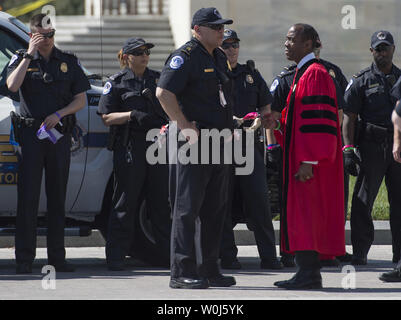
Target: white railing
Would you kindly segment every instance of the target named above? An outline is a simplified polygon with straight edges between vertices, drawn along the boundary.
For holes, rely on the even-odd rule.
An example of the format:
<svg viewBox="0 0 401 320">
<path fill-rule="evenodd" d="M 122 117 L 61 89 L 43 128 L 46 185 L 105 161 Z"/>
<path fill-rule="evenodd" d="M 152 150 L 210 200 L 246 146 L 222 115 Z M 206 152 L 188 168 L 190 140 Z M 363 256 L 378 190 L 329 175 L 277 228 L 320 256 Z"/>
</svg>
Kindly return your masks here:
<svg viewBox="0 0 401 320">
<path fill-rule="evenodd" d="M 164 2 L 167 0 L 85 0 L 85 12 L 86 16 L 98 17 L 102 15 L 105 16 L 113 15 L 113 16 L 146 14 L 151 15 L 161 15 L 165 14 L 164 9 Z"/>
</svg>

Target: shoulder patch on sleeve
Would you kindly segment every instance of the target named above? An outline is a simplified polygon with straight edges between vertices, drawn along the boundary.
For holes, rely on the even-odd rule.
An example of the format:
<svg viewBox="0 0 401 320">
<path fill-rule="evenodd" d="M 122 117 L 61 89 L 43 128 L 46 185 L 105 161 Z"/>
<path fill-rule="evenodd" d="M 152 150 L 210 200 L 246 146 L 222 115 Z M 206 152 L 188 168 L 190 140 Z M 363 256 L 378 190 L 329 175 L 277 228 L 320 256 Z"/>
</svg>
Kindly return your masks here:
<svg viewBox="0 0 401 320">
<path fill-rule="evenodd" d="M 106 83 L 103 89 L 103 95 L 105 95 L 109 93 L 112 87 L 111 81 L 110 83 L 109 81 L 107 82 Z"/>
<path fill-rule="evenodd" d="M 271 85 L 270 90 L 271 93 L 273 93 L 277 87 L 279 83 L 279 80 L 277 79 L 275 79 Z"/>
<path fill-rule="evenodd" d="M 180 68 L 184 63 L 184 59 L 181 56 L 177 55 L 173 57 L 172 57 L 169 64 L 170 68 L 176 70 Z"/>
</svg>

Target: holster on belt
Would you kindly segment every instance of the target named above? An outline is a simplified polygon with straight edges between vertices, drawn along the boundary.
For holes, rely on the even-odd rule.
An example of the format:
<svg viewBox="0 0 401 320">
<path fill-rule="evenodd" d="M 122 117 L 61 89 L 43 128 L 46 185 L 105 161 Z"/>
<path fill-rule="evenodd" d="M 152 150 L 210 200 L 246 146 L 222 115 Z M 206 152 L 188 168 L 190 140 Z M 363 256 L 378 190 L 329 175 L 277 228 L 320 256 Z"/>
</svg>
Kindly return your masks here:
<svg viewBox="0 0 401 320">
<path fill-rule="evenodd" d="M 56 127 L 56 128 L 59 132 L 63 134 L 68 133 L 72 133 L 74 128 L 76 125 L 76 118 L 75 114 L 69 114 L 61 119 L 62 126 L 59 125 L 59 123 Z"/>
<path fill-rule="evenodd" d="M 14 130 L 14 138 L 16 142 L 20 145 L 22 145 L 21 140 L 22 142 L 21 136 L 22 138 L 22 131 L 24 128 L 28 128 L 33 127 L 39 129 L 40 125 L 42 124 L 43 120 L 40 120 L 32 118 L 27 118 L 15 113 L 16 112 L 12 111 L 10 113 L 11 122 L 13 126 Z"/>
<path fill-rule="evenodd" d="M 365 126 L 363 136 L 365 139 L 378 142 L 380 143 L 394 139 L 393 138 L 393 128 L 391 125 L 390 127 L 382 126 L 370 123 L 366 123 Z"/>
</svg>

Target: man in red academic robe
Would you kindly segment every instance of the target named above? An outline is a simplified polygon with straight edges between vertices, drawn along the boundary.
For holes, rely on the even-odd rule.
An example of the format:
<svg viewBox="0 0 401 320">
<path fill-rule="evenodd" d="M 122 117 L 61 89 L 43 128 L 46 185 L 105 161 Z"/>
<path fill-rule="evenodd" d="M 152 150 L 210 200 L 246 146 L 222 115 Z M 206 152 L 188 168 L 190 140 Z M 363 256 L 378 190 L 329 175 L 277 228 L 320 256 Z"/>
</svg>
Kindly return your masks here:
<svg viewBox="0 0 401 320">
<path fill-rule="evenodd" d="M 322 288 L 322 278 L 320 272 L 319 254 L 338 256 L 345 254 L 344 219 L 344 190 L 340 127 L 335 86 L 331 77 L 323 65 L 314 57 L 313 50 L 318 36 L 314 28 L 305 24 L 296 24 L 290 28 L 285 45 L 287 58 L 297 63 L 297 70 L 292 87 L 280 120 L 280 126 L 284 133 L 283 146 L 283 210 L 281 218 L 281 248 L 283 252 L 295 253 L 298 270 L 294 277 L 289 280 L 276 282 L 276 286 L 288 289 L 315 289 Z"/>
</svg>

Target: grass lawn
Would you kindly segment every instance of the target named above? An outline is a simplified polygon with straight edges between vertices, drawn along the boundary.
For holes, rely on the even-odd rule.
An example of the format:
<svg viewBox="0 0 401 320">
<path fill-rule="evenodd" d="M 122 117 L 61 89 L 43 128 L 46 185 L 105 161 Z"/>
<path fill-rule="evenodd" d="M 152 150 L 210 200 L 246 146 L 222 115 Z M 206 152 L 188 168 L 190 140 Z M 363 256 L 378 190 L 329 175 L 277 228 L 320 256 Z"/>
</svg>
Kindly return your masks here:
<svg viewBox="0 0 401 320">
<path fill-rule="evenodd" d="M 372 214 L 373 220 L 389 220 L 389 207 L 387 195 L 387 190 L 383 179 L 383 182 L 381 186 L 373 207 Z M 349 200 L 348 203 L 348 214 L 347 218 L 349 221 L 352 200 L 352 196 L 356 179 L 356 177 L 350 176 Z"/>
</svg>

